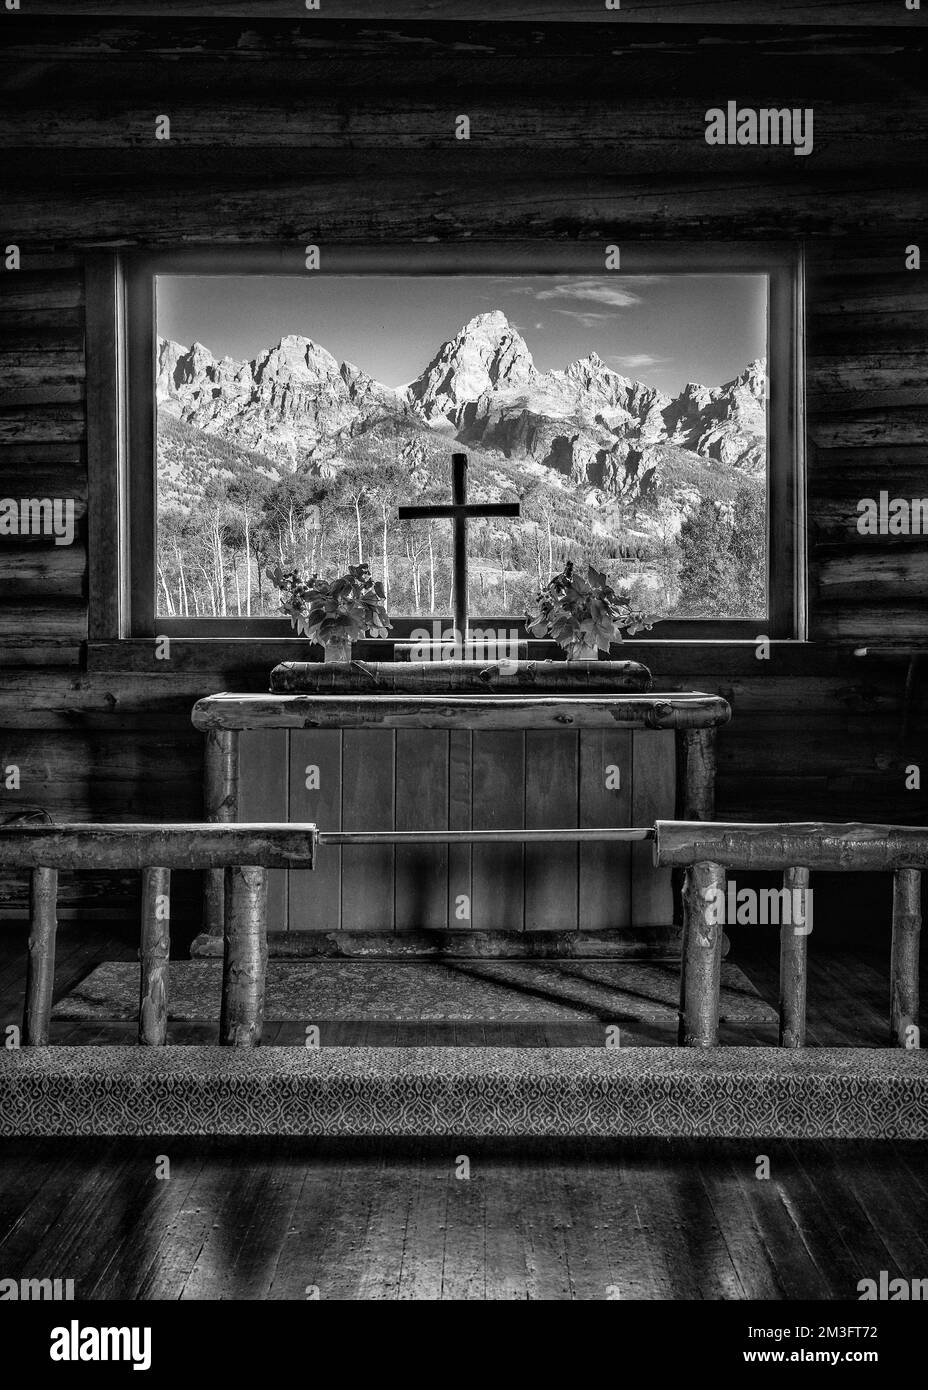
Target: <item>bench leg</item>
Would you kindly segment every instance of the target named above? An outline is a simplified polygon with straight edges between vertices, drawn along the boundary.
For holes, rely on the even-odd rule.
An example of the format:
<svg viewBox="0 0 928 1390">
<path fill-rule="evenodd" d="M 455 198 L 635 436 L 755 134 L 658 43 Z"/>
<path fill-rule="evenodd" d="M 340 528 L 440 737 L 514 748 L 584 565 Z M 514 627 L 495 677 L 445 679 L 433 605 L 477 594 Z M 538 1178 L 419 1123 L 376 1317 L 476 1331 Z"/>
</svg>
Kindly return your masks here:
<svg viewBox="0 0 928 1390">
<path fill-rule="evenodd" d="M 805 1047 L 807 971 L 807 947 L 809 924 L 809 869 L 802 867 L 786 869 L 784 876 L 784 887 L 790 895 L 790 913 L 784 913 L 780 929 L 780 954 L 779 1045 L 788 1048 L 800 1048 Z M 794 904 L 799 904 L 799 913 L 792 910 Z"/>
<path fill-rule="evenodd" d="M 900 869 L 894 873 L 891 969 L 891 1041 L 894 1046 L 910 1049 L 919 1048 L 919 953 L 921 918 L 921 872 L 914 869 Z"/>
<path fill-rule="evenodd" d="M 679 1045 L 689 1047 L 714 1047 L 718 1042 L 720 979 L 723 939 L 721 920 L 724 916 L 725 870 L 713 862 L 701 862 L 690 866 L 686 871 L 683 894 L 684 915 L 683 928 L 683 954 L 679 1022 Z"/>
<path fill-rule="evenodd" d="M 153 866 L 143 871 L 140 964 L 139 1044 L 145 1046 L 164 1046 L 167 1034 L 167 1000 L 170 948 L 170 870 Z"/>
<path fill-rule="evenodd" d="M 23 1044 L 29 1046 L 47 1046 L 54 986 L 57 910 L 58 870 L 39 866 L 31 871 L 30 900 L 30 932 L 29 937 L 25 1003 L 23 1021 Z"/>
<path fill-rule="evenodd" d="M 254 1047 L 260 1043 L 263 1027 L 267 957 L 267 873 L 262 867 L 232 867 L 225 870 L 224 899 L 224 956 L 220 1029 L 220 1044 L 225 1046 Z"/>
</svg>

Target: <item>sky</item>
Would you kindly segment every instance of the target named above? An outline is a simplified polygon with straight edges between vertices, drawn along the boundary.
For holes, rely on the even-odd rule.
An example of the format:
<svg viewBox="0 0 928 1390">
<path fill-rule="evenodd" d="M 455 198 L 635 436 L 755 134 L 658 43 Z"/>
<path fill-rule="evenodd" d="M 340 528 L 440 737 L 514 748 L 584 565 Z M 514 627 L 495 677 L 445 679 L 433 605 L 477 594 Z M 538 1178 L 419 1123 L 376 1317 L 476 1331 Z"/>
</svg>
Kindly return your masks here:
<svg viewBox="0 0 928 1390">
<path fill-rule="evenodd" d="M 198 340 L 219 357 L 249 360 L 290 333 L 310 337 L 339 359 L 351 362 L 387 386 L 401 386 L 420 374 L 441 345 L 475 315 L 499 308 L 522 334 L 540 371 L 563 367 L 595 350 L 614 370 L 676 396 L 688 381 L 715 387 L 736 377 L 752 359 L 766 354 L 766 277 L 759 275 L 464 276 L 320 275 L 305 276 L 161 276 L 157 282 L 158 334 L 187 346 Z"/>
</svg>

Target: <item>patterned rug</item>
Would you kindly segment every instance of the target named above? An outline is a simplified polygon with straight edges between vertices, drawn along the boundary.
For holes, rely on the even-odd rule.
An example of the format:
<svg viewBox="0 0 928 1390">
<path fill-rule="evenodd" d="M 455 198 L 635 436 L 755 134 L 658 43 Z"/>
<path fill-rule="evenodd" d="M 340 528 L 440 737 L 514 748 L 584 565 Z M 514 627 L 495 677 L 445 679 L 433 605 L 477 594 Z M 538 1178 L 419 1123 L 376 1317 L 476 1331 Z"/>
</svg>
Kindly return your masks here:
<svg viewBox="0 0 928 1390">
<path fill-rule="evenodd" d="M 678 1005 L 680 967 L 676 963 L 607 961 L 520 962 L 506 961 L 415 962 L 296 961 L 271 960 L 268 969 L 265 1016 L 268 1022 L 357 1022 L 532 1024 L 583 1022 L 672 1022 Z M 100 965 L 53 1008 L 56 1020 L 110 1022 L 136 1019 L 138 1010 L 139 966 L 131 962 L 108 962 Z M 205 960 L 171 962 L 169 989 L 169 1019 L 178 1022 L 213 1022 L 219 1018 L 222 961 Z M 736 965 L 722 963 L 720 1021 L 775 1023 L 777 1015 Z"/>
</svg>

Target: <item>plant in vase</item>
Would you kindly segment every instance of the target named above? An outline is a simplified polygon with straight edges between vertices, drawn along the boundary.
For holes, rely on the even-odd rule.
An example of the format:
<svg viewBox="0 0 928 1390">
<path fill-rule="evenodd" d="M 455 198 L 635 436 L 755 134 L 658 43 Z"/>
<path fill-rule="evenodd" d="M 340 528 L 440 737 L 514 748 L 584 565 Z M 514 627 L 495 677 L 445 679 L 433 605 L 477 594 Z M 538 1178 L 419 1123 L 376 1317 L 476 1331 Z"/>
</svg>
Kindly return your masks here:
<svg viewBox="0 0 928 1390">
<path fill-rule="evenodd" d="M 631 634 L 652 627 L 643 612 L 629 608 L 626 600 L 610 586 L 605 575 L 589 565 L 585 577 L 568 561 L 563 571 L 553 576 L 538 594 L 526 613 L 528 631 L 539 638 L 551 636 L 565 652 L 568 660 L 597 660 L 599 650 L 608 653 L 612 643 L 621 641 L 623 632 Z"/>
<path fill-rule="evenodd" d="M 373 581 L 367 564 L 358 564 L 336 579 L 314 574 L 304 577 L 298 569 L 284 571 L 279 565 L 267 570 L 268 577 L 281 593 L 281 611 L 287 614 L 298 633 L 323 646 L 326 662 L 350 662 L 352 643 L 366 636 L 385 638 L 392 627 L 385 608 L 385 592 L 381 581 Z"/>
</svg>

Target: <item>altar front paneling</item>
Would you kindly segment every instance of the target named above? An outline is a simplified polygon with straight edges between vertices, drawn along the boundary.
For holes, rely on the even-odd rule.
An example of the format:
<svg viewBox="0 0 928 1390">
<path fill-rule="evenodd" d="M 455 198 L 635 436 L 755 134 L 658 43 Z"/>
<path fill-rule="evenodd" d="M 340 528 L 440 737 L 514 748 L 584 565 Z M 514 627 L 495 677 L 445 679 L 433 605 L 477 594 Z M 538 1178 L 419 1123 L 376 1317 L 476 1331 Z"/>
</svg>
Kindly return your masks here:
<svg viewBox="0 0 928 1390">
<path fill-rule="evenodd" d="M 711 810 L 713 759 L 701 758 L 716 725 L 728 719 L 728 705 L 716 696 L 647 693 L 576 697 L 260 695 L 218 695 L 198 703 L 193 719 L 212 741 L 230 782 L 207 791 L 208 814 L 255 822 L 313 821 L 321 830 L 486 830 L 647 826 L 687 811 L 703 819 Z M 648 843 L 507 844 L 321 846 L 313 872 L 276 870 L 269 874 L 269 931 L 289 934 L 294 951 L 324 949 L 319 934 L 356 934 L 348 950 L 376 951 L 378 939 L 441 935 L 473 936 L 474 954 L 507 952 L 513 935 L 562 934 L 564 954 L 651 954 L 677 951 L 680 933 L 670 871 L 654 867 Z M 210 930 L 217 935 L 222 923 L 215 912 Z"/>
<path fill-rule="evenodd" d="M 311 821 L 324 829 L 505 829 L 647 825 L 675 814 L 675 751 L 673 731 L 594 730 L 273 730 L 249 730 L 241 734 L 238 818 L 244 821 Z M 315 871 L 270 871 L 268 929 L 293 931 L 538 930 L 566 931 L 659 926 L 672 922 L 673 904 L 669 872 L 653 868 L 649 845 L 599 844 L 524 846 L 516 843 L 496 846 L 325 847 Z"/>
</svg>

